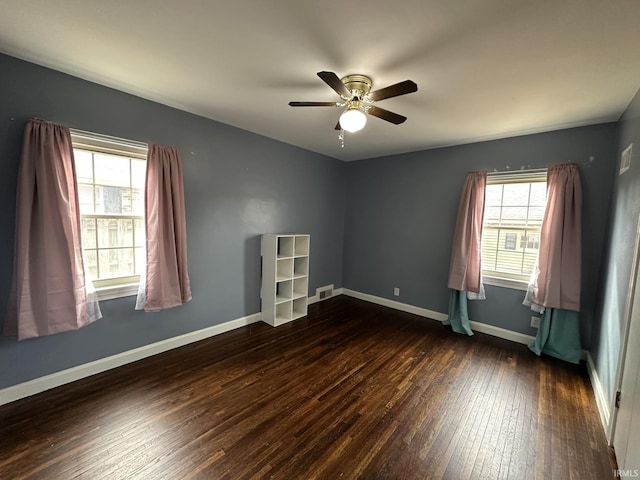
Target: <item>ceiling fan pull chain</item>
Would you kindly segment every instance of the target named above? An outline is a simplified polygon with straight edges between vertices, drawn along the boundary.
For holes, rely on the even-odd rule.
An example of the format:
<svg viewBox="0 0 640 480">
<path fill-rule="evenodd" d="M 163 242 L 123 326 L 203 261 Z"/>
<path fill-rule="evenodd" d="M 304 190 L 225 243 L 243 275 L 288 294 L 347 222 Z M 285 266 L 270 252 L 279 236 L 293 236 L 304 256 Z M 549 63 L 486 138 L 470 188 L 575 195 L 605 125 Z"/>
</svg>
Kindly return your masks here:
<svg viewBox="0 0 640 480">
<path fill-rule="evenodd" d="M 344 129 L 341 129 L 339 132 L 339 133 L 338 137 L 341 142 L 341 148 L 344 148 L 345 144 L 344 139 Z"/>
</svg>

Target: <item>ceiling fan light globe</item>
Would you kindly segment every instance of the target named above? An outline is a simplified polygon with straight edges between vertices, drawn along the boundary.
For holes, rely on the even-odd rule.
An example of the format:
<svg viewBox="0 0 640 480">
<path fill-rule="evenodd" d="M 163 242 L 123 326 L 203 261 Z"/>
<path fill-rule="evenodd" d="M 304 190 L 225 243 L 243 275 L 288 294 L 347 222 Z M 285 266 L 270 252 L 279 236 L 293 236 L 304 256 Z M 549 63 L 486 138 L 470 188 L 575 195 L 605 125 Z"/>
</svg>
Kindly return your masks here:
<svg viewBox="0 0 640 480">
<path fill-rule="evenodd" d="M 345 131 L 352 132 L 356 132 L 360 130 L 365 126 L 366 122 L 366 114 L 358 109 L 349 109 L 340 116 L 339 121 L 340 125 Z"/>
</svg>

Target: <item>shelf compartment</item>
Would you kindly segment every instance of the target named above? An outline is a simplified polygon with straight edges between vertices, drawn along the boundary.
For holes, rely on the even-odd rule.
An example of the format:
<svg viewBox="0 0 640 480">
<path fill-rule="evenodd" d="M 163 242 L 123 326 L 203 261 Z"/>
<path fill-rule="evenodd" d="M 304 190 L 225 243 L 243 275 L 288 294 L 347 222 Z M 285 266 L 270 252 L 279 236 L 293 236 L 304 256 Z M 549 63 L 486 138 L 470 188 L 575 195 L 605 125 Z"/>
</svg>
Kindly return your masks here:
<svg viewBox="0 0 640 480">
<path fill-rule="evenodd" d="M 280 236 L 277 240 L 277 258 L 289 258 L 294 256 L 294 252 L 295 240 L 293 236 Z"/>
<path fill-rule="evenodd" d="M 276 283 L 276 297 L 275 302 L 277 304 L 293 299 L 293 280 L 288 280 L 286 281 Z"/>
<path fill-rule="evenodd" d="M 294 260 L 291 258 L 287 258 L 285 259 L 278 259 L 276 267 L 276 277 L 277 281 L 287 280 L 292 278 L 293 274 L 294 264 Z"/>
<path fill-rule="evenodd" d="M 292 304 L 292 308 L 291 319 L 295 319 L 303 317 L 307 315 L 307 298 L 299 298 L 293 300 Z"/>
<path fill-rule="evenodd" d="M 310 247 L 310 235 L 297 235 L 295 237 L 294 256 L 309 256 Z"/>
<path fill-rule="evenodd" d="M 308 279 L 305 275 L 305 277 L 297 278 L 293 280 L 293 294 L 292 298 L 296 299 L 306 297 L 308 296 Z"/>
<path fill-rule="evenodd" d="M 309 257 L 301 257 L 299 258 L 294 258 L 293 273 L 295 277 L 307 276 L 309 271 Z"/>
<path fill-rule="evenodd" d="M 275 314 L 275 325 L 286 322 L 291 320 L 293 312 L 292 310 L 293 302 L 288 300 L 287 302 L 281 303 L 276 305 Z"/>
</svg>

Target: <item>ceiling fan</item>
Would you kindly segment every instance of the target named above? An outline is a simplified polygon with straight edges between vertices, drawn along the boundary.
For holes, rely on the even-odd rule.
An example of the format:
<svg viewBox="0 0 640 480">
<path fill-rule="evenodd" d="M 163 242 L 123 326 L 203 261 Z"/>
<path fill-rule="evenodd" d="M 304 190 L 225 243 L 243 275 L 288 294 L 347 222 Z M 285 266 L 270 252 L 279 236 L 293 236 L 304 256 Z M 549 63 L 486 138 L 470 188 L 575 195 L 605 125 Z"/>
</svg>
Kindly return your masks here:
<svg viewBox="0 0 640 480">
<path fill-rule="evenodd" d="M 366 123 L 366 113 L 397 125 L 405 121 L 406 117 L 378 107 L 372 104 L 378 101 L 414 92 L 418 90 L 416 82 L 408 80 L 371 92 L 372 82 L 369 77 L 359 74 L 348 75 L 340 79 L 334 72 L 322 71 L 316 74 L 341 97 L 342 101 L 338 102 L 288 102 L 291 107 L 305 107 L 309 106 L 346 107 L 334 129 L 339 130 L 343 129 L 350 132 L 354 132 L 362 129 Z"/>
</svg>

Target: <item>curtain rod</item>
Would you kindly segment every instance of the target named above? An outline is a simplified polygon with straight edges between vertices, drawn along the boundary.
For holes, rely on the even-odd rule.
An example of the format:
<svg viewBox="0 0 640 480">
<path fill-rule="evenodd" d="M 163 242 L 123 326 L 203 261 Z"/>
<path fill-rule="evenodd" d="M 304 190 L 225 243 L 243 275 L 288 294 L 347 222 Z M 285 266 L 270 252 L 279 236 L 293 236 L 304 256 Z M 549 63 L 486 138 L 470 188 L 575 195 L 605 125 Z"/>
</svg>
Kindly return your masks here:
<svg viewBox="0 0 640 480">
<path fill-rule="evenodd" d="M 77 137 L 102 141 L 114 144 L 118 144 L 130 147 L 141 149 L 147 149 L 149 144 L 132 140 L 131 140 L 113 136 L 86 131 L 73 128 L 69 128 L 70 134 Z"/>
<path fill-rule="evenodd" d="M 526 169 L 512 170 L 498 171 L 488 172 L 487 175 L 489 177 L 510 176 L 523 175 L 528 175 L 542 173 L 546 173 L 548 168 L 539 168 L 537 169 Z"/>
</svg>

